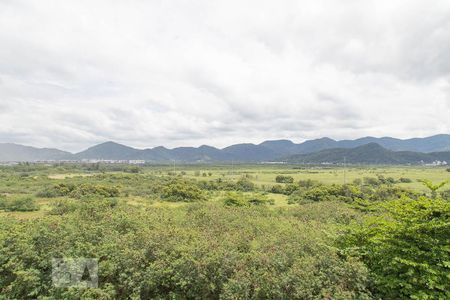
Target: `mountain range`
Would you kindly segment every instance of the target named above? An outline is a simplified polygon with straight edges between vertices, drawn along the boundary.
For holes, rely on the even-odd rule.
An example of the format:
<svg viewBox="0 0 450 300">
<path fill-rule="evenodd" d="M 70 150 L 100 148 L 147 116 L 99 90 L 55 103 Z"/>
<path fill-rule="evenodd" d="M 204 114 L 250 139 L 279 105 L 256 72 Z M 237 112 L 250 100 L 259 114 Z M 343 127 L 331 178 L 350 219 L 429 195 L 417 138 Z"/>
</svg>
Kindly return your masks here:
<svg viewBox="0 0 450 300">
<path fill-rule="evenodd" d="M 445 159 L 450 151 L 450 134 L 441 134 L 423 138 L 399 139 L 388 137 L 377 138 L 373 137 L 366 137 L 353 140 L 336 140 L 325 138 L 310 140 L 297 144 L 289 140 L 276 140 L 266 141 L 259 144 L 252 144 L 248 143 L 231 145 L 222 149 L 204 145 L 199 147 L 181 147 L 170 149 L 161 146 L 147 149 L 138 149 L 112 142 L 106 142 L 89 148 L 79 153 L 72 153 L 55 149 L 39 148 L 7 143 L 0 143 L 0 161 L 34 161 L 87 160 L 143 160 L 151 162 L 169 162 L 173 160 L 180 162 L 194 163 L 211 162 L 261 162 L 276 161 L 318 163 L 328 162 L 333 163 L 340 163 L 345 156 L 348 163 L 409 163 L 428 162 L 436 160 L 450 160 Z"/>
<path fill-rule="evenodd" d="M 289 163 L 320 164 L 326 163 L 333 164 L 342 164 L 346 163 L 351 164 L 391 164 L 395 165 L 408 164 L 415 164 L 432 163 L 437 161 L 450 163 L 450 151 L 425 153 L 421 152 L 405 151 L 393 151 L 382 147 L 376 143 L 371 143 L 353 148 L 339 148 L 327 149 L 312 153 L 292 155 L 280 160 Z"/>
</svg>

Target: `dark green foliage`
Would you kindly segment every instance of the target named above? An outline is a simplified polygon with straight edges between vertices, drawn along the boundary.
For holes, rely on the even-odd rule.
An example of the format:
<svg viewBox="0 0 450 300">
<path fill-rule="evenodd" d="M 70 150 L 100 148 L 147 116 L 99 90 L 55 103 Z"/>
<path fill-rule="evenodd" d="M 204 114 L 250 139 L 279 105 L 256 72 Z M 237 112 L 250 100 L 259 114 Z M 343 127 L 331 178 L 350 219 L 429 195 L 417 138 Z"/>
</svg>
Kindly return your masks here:
<svg viewBox="0 0 450 300">
<path fill-rule="evenodd" d="M 398 199 L 404 195 L 415 198 L 419 197 L 419 194 L 404 188 L 387 184 L 373 186 L 358 186 L 350 184 L 342 185 L 334 184 L 332 185 L 320 185 L 306 189 L 300 189 L 294 192 L 289 196 L 288 201 L 290 204 L 297 203 L 301 204 L 322 201 L 343 201 L 347 203 L 354 204 L 356 208 L 367 209 L 367 205 L 374 202 Z"/>
<path fill-rule="evenodd" d="M 449 201 L 450 201 L 450 190 L 447 190 L 440 192 L 440 196 L 441 198 L 446 200 Z"/>
<path fill-rule="evenodd" d="M 52 208 L 49 212 L 50 215 L 62 215 L 71 212 L 75 211 L 79 206 L 79 201 L 71 199 L 65 199 L 61 200 L 55 200 L 52 204 Z"/>
<path fill-rule="evenodd" d="M 359 178 L 353 180 L 353 185 L 359 186 L 362 185 L 362 180 Z"/>
<path fill-rule="evenodd" d="M 450 283 L 449 279 L 450 269 L 450 203 L 440 199 L 433 199 L 422 197 L 415 200 L 404 197 L 398 200 L 383 203 L 383 212 L 373 217 L 369 217 L 362 223 L 353 226 L 346 237 L 344 244 L 346 253 L 358 256 L 367 264 L 371 273 L 374 292 L 383 299 L 450 299 Z"/>
<path fill-rule="evenodd" d="M 185 202 L 202 201 L 207 199 L 203 191 L 194 184 L 190 182 L 186 181 L 176 181 L 169 184 L 162 189 L 161 198 L 165 200 L 172 201 L 180 201 Z"/>
<path fill-rule="evenodd" d="M 251 206 L 255 205 L 257 206 L 270 204 L 273 205 L 273 200 L 268 199 L 267 195 L 262 194 L 254 193 L 247 194 L 234 192 L 228 192 L 223 199 L 223 202 L 225 206 L 239 206 L 237 207 L 244 206 Z"/>
<path fill-rule="evenodd" d="M 410 183 L 413 181 L 409 178 L 407 178 L 401 177 L 399 180 L 399 182 L 404 183 Z"/>
<path fill-rule="evenodd" d="M 336 201 L 336 200 L 348 202 L 352 202 L 357 199 L 361 199 L 363 195 L 361 191 L 358 187 L 351 185 L 338 185 L 334 184 L 329 186 L 323 185 L 312 187 L 308 189 L 302 189 L 295 192 L 290 195 L 288 199 L 289 203 L 305 203 L 323 201 Z"/>
<path fill-rule="evenodd" d="M 50 198 L 61 197 L 68 196 L 76 189 L 76 185 L 74 184 L 70 184 L 60 183 L 60 184 L 48 187 L 41 191 L 37 193 L 37 197 Z"/>
<path fill-rule="evenodd" d="M 294 178 L 292 176 L 278 175 L 277 175 L 275 179 L 276 182 L 279 183 L 292 183 L 294 182 Z"/>
<path fill-rule="evenodd" d="M 249 202 L 247 201 L 246 200 L 242 194 L 243 193 L 229 192 L 224 196 L 223 200 L 222 200 L 225 206 L 234 206 L 236 207 L 249 206 Z"/>
<path fill-rule="evenodd" d="M 285 190 L 283 186 L 278 184 L 273 186 L 272 186 L 270 190 L 271 193 L 280 194 L 284 194 L 285 192 Z"/>
<path fill-rule="evenodd" d="M 247 192 L 255 190 L 255 184 L 248 179 L 243 177 L 237 181 L 235 187 L 236 190 L 241 191 Z"/>
<path fill-rule="evenodd" d="M 20 196 L 18 197 L 11 198 L 5 197 L 1 197 L 0 200 L 0 209 L 2 209 L 6 211 L 23 211 L 21 212 L 30 211 L 34 211 L 39 210 L 39 208 L 35 201 L 33 197 L 29 196 Z"/>
<path fill-rule="evenodd" d="M 439 183 L 435 184 L 429 180 L 420 180 L 424 185 L 425 186 L 429 189 L 431 193 L 431 197 L 434 199 L 436 198 L 438 194 L 437 193 L 438 190 L 443 187 L 447 184 L 450 183 L 450 180 L 443 181 Z"/>
<path fill-rule="evenodd" d="M 299 186 L 299 187 L 308 189 L 316 186 L 320 186 L 321 184 L 321 183 L 315 180 L 309 179 L 305 179 L 307 180 L 299 180 L 298 184 Z"/>
<path fill-rule="evenodd" d="M 99 185 L 85 184 L 84 184 L 77 186 L 69 195 L 69 197 L 78 198 L 95 196 L 96 197 L 115 197 L 119 196 L 120 193 L 118 188 L 114 187 Z"/>
<path fill-rule="evenodd" d="M 330 225 L 315 220 L 315 216 L 308 216 L 309 223 L 302 222 L 302 214 L 307 212 L 297 211 L 295 216 L 289 212 L 277 211 L 258 206 L 253 208 L 229 207 L 207 203 L 188 205 L 181 209 L 152 208 L 147 210 L 130 206 L 111 206 L 100 200 L 78 201 L 77 209 L 59 216 L 49 216 L 24 223 L 11 218 L 0 218 L 0 293 L 4 299 L 32 299 L 36 298 L 57 299 L 276 299 L 369 299 L 366 287 L 367 272 L 362 264 L 351 258 L 342 258 L 332 245 L 334 241 Z M 57 289 L 52 287 L 51 276 L 51 260 L 55 257 L 95 257 L 99 259 L 99 287 L 92 289 Z"/>
<path fill-rule="evenodd" d="M 127 168 L 123 171 L 129 173 L 137 174 L 141 172 L 142 172 L 141 168 L 137 166 L 131 166 Z"/>
<path fill-rule="evenodd" d="M 322 178 L 321 173 L 339 180 L 340 169 L 325 167 L 303 167 L 297 171 L 281 165 L 278 171 L 236 169 L 232 174 L 212 165 L 193 179 L 195 171 L 206 166 L 188 166 L 169 177 L 173 166 L 142 166 L 137 173 L 127 171 L 130 166 L 101 164 L 43 166 L 32 164 L 21 165 L 0 168 L 0 299 L 369 299 L 373 293 L 376 299 L 446 299 L 448 295 L 442 293 L 445 280 L 442 274 L 448 273 L 448 206 L 443 206 L 450 198 L 449 190 L 436 189 L 434 204 L 422 199 L 422 195 L 396 184 L 407 181 L 396 175 L 397 181 L 385 174 L 407 174 L 387 172 L 379 168 L 361 169 L 361 173 L 372 177 L 344 185 L 339 184 L 327 185 L 310 179 L 267 186 L 267 180 L 278 174 L 295 174 Z M 54 289 L 51 283 L 51 257 L 97 257 L 100 262 L 100 286 L 96 289 Z M 37 194 L 43 199 L 36 199 L 42 204 L 40 213 L 6 212 L 2 209 L 7 201 Z M 187 202 L 174 204 L 160 203 L 160 200 Z M 27 211 L 27 203 L 18 202 L 13 210 L 24 206 Z M 446 175 L 441 168 L 433 168 L 436 174 Z M 210 169 L 219 177 L 208 178 Z M 290 203 L 302 204 L 285 206 L 286 197 Z M 401 204 L 407 195 L 409 204 Z M 289 197 L 270 194 L 266 192 L 282 194 Z M 243 176 L 236 181 L 236 174 Z M 416 182 L 408 187 L 415 188 Z"/>
<path fill-rule="evenodd" d="M 374 186 L 378 186 L 382 184 L 382 183 L 379 179 L 379 178 L 368 177 L 364 177 L 363 180 L 364 185 Z"/>
<path fill-rule="evenodd" d="M 316 152 L 313 152 L 305 154 L 297 154 L 286 157 L 283 161 L 291 163 L 298 163 L 319 164 L 323 163 L 342 164 L 377 164 L 386 165 L 390 164 L 394 165 L 411 164 L 421 165 L 423 162 L 430 163 L 437 160 L 443 161 L 448 159 L 448 152 L 442 152 L 428 153 L 404 151 L 391 151 L 375 143 L 369 143 L 367 144 L 358 146 L 354 148 L 343 148 L 327 149 Z"/>
<path fill-rule="evenodd" d="M 74 198 L 78 198 L 94 196 L 99 197 L 117 197 L 120 193 L 117 187 L 106 186 L 102 185 L 84 184 L 77 185 L 73 184 L 66 184 L 62 183 L 57 185 L 49 187 L 43 190 L 36 195 L 39 197 L 53 198 L 56 197 L 64 197 L 66 196 Z"/>
</svg>

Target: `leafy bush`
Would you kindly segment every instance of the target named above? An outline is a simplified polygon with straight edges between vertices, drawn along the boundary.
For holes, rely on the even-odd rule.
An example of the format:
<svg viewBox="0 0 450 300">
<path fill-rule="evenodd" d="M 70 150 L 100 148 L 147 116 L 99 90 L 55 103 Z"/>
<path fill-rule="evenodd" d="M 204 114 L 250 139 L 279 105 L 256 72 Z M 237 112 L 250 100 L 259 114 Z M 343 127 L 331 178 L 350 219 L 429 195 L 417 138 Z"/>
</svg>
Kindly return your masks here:
<svg viewBox="0 0 450 300">
<path fill-rule="evenodd" d="M 401 177 L 399 180 L 399 182 L 404 183 L 410 183 L 413 181 L 409 178 Z"/>
<path fill-rule="evenodd" d="M 307 189 L 322 185 L 321 183 L 315 180 L 309 179 L 305 179 L 307 180 L 299 180 L 298 184 L 299 186 L 299 187 Z"/>
<path fill-rule="evenodd" d="M 113 187 L 101 185 L 96 185 L 83 183 L 78 185 L 61 183 L 61 184 L 56 185 L 46 188 L 37 194 L 38 197 L 44 197 L 49 198 L 60 197 L 69 196 L 67 197 L 77 198 L 93 196 L 104 197 L 117 197 L 120 193 L 118 187 Z"/>
<path fill-rule="evenodd" d="M 268 198 L 266 195 L 262 194 L 257 194 L 253 193 L 249 195 L 246 195 L 247 201 L 252 205 L 258 205 L 256 206 L 271 204 L 269 205 L 274 205 L 274 201 L 273 200 Z"/>
<path fill-rule="evenodd" d="M 340 201 L 351 202 L 357 199 L 362 199 L 363 194 L 359 188 L 355 186 L 351 185 L 338 185 L 334 184 L 329 186 L 325 185 L 313 187 L 309 189 L 303 190 L 299 190 L 291 194 L 288 199 L 288 203 L 306 203 L 322 201 Z"/>
<path fill-rule="evenodd" d="M 285 192 L 284 187 L 281 185 L 277 184 L 277 185 L 272 186 L 270 190 L 271 193 L 280 194 L 284 194 Z"/>
<path fill-rule="evenodd" d="M 77 210 L 58 216 L 47 216 L 31 221 L 21 221 L 10 218 L 0 218 L 0 297 L 7 299 L 188 299 L 368 299 L 366 268 L 359 262 L 351 258 L 343 258 L 333 246 L 332 226 L 313 221 L 304 224 L 300 216 L 293 216 L 286 212 L 255 208 L 225 207 L 213 203 L 191 204 L 176 209 L 152 208 L 145 211 L 141 208 L 120 205 L 112 207 L 99 200 L 78 201 Z M 51 259 L 56 257 L 95 257 L 99 259 L 99 287 L 90 289 L 55 289 L 51 280 Z"/>
<path fill-rule="evenodd" d="M 440 196 L 441 198 L 446 200 L 449 201 L 450 201 L 450 190 L 447 190 L 440 192 Z"/>
<path fill-rule="evenodd" d="M 37 193 L 38 198 L 39 197 L 46 198 L 51 198 L 68 196 L 70 193 L 74 191 L 76 187 L 75 184 L 69 184 L 61 183 L 56 185 L 48 187 Z"/>
<path fill-rule="evenodd" d="M 381 184 L 374 187 L 370 186 L 357 186 L 350 184 L 342 185 L 335 184 L 331 185 L 322 185 L 307 189 L 298 190 L 292 193 L 288 198 L 288 203 L 292 204 L 297 203 L 301 204 L 322 201 L 342 201 L 356 204 L 355 207 L 365 209 L 367 208 L 358 206 L 367 202 L 374 202 L 398 199 L 404 196 L 415 198 L 419 197 L 418 193 L 397 186 Z"/>
<path fill-rule="evenodd" d="M 40 209 L 36 203 L 34 198 L 29 196 L 23 196 L 21 197 L 20 197 L 9 199 L 5 197 L 4 198 L 0 198 L 0 209 L 4 209 L 6 211 L 20 211 L 24 212 L 29 211 L 35 211 Z"/>
<path fill-rule="evenodd" d="M 274 204 L 273 200 L 270 199 L 265 195 L 257 193 L 246 194 L 235 192 L 228 192 L 223 199 L 223 202 L 225 206 L 238 206 L 236 207 L 249 206 L 255 205 L 257 206 L 270 204 L 272 205 Z"/>
<path fill-rule="evenodd" d="M 164 187 L 161 194 L 161 198 L 165 200 L 172 201 L 180 201 L 184 202 L 201 201 L 206 200 L 206 197 L 202 190 L 192 183 L 185 181 L 177 181 L 171 183 Z"/>
<path fill-rule="evenodd" d="M 249 206 L 249 202 L 247 201 L 242 193 L 230 192 L 228 192 L 222 200 L 225 206 L 237 206 L 235 207 Z"/>
<path fill-rule="evenodd" d="M 279 194 L 290 195 L 299 189 L 299 186 L 295 184 L 291 184 L 281 185 L 277 184 L 277 185 L 272 186 L 269 191 L 272 193 Z"/>
<path fill-rule="evenodd" d="M 378 178 L 368 177 L 364 177 L 363 180 L 364 185 L 374 186 L 378 186 L 382 184 Z"/>
<path fill-rule="evenodd" d="M 79 201 L 76 201 L 72 199 L 63 199 L 61 200 L 55 200 L 51 205 L 51 209 L 49 212 L 50 215 L 62 215 L 71 212 L 75 211 L 79 206 Z"/>
<path fill-rule="evenodd" d="M 278 183 L 292 183 L 294 182 L 294 178 L 292 176 L 278 175 L 277 177 L 276 175 L 275 181 Z"/>
<path fill-rule="evenodd" d="M 433 198 L 436 198 L 438 194 L 437 195 L 437 190 L 438 190 L 446 185 L 450 183 L 450 180 L 443 181 L 436 184 L 435 184 L 429 180 L 420 180 L 418 181 L 423 183 L 422 184 L 430 190 L 432 199 Z"/>
<path fill-rule="evenodd" d="M 405 197 L 398 200 L 392 201 L 383 204 L 383 213 L 373 217 L 367 217 L 363 223 L 354 225 L 349 231 L 344 242 L 346 253 L 358 256 L 367 264 L 374 282 L 374 293 L 383 299 L 450 299 L 449 279 L 450 265 L 449 239 L 450 235 L 450 203 L 440 199 L 432 199 L 424 197 L 415 200 Z"/>
<path fill-rule="evenodd" d="M 118 188 L 114 187 L 99 185 L 86 184 L 82 184 L 77 186 L 74 190 L 69 193 L 69 197 L 76 198 L 88 197 L 92 196 L 103 197 L 115 197 L 119 196 L 120 193 Z"/>
<path fill-rule="evenodd" d="M 247 192 L 255 190 L 255 184 L 248 179 L 243 177 L 236 182 L 235 189 L 239 191 L 242 191 Z"/>
</svg>

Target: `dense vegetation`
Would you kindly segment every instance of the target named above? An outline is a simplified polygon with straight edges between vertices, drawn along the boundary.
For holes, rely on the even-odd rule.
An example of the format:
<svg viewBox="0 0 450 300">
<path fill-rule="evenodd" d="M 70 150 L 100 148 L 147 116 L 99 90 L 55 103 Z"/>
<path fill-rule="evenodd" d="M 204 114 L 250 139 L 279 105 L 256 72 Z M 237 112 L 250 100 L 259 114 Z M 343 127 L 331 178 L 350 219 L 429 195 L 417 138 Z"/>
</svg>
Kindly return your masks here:
<svg viewBox="0 0 450 300">
<path fill-rule="evenodd" d="M 434 181 L 411 179 L 412 172 L 404 169 L 393 175 L 376 174 L 370 170 L 357 170 L 349 183 L 326 183 L 314 176 L 320 172 L 335 172 L 330 170 L 284 168 L 272 171 L 233 170 L 233 174 L 220 167 L 205 170 L 188 166 L 178 173 L 164 167 L 143 168 L 115 165 L 65 165 L 47 166 L 31 164 L 0 168 L 0 214 L 0 299 L 449 299 L 450 249 L 450 190 L 446 189 L 448 174 L 445 169 L 439 169 Z M 98 259 L 99 284 L 97 288 L 57 288 L 52 283 L 52 258 L 85 257 Z"/>
<path fill-rule="evenodd" d="M 347 251 L 352 257 L 359 257 L 368 266 L 375 291 L 384 299 L 403 299 L 407 298 L 420 299 L 450 299 L 450 248 L 450 203 L 442 199 L 432 199 L 424 197 L 413 199 L 403 197 L 403 198 L 385 203 L 380 206 L 380 211 L 372 217 L 364 219 L 362 223 L 351 227 L 344 243 Z"/>
</svg>

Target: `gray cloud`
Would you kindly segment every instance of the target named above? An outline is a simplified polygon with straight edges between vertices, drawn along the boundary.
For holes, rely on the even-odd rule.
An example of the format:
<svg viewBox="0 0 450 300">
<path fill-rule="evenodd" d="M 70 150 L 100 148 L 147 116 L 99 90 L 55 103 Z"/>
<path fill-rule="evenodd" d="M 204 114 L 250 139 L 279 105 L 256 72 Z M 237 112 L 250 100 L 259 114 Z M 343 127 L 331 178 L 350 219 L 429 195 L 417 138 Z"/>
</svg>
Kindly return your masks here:
<svg viewBox="0 0 450 300">
<path fill-rule="evenodd" d="M 238 142 L 260 142 L 266 139 L 288 138 L 297 141 L 325 136 L 336 138 L 353 138 L 366 135 L 406 137 L 450 133 L 450 1 L 436 0 L 432 5 L 424 0 L 376 1 L 265 1 L 126 1 L 88 0 L 74 1 L 43 0 L 13 1 L 2 0 L 0 7 L 0 142 L 15 142 L 41 146 L 50 146 L 75 151 L 105 140 L 113 140 L 141 148 L 165 145 L 169 147 L 208 144 L 219 147 Z"/>
</svg>

